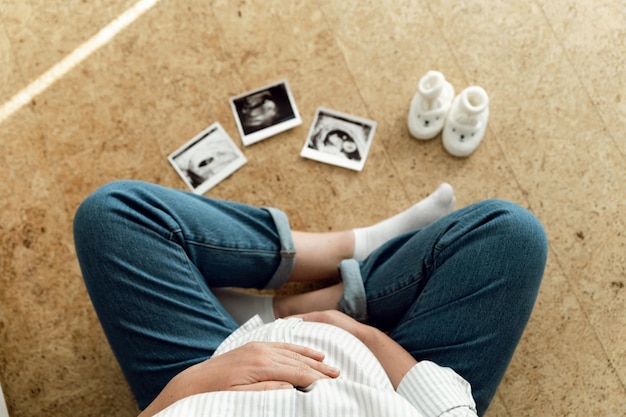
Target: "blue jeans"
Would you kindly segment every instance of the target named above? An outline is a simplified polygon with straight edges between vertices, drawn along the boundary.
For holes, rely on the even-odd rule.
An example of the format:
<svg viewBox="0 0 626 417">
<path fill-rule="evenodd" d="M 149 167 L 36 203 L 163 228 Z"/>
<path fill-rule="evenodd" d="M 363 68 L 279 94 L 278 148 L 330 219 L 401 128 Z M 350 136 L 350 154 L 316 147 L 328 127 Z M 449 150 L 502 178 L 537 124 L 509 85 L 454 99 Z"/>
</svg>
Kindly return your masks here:
<svg viewBox="0 0 626 417">
<path fill-rule="evenodd" d="M 239 326 L 210 291 L 212 287 L 278 288 L 286 282 L 295 262 L 295 250 L 286 214 L 274 208 L 261 208 L 213 199 L 137 181 L 119 181 L 98 189 L 79 206 L 74 222 L 75 244 L 85 283 L 104 331 L 141 408 L 147 406 L 173 376 L 188 367 L 210 357 L 221 342 Z M 372 253 L 365 261 L 345 260 L 339 266 L 346 292 L 338 307 L 352 316 L 384 330 L 418 360 L 429 360 L 453 369 L 471 383 L 480 414 L 484 413 L 502 378 L 534 306 L 546 262 L 547 242 L 543 228 L 531 213 L 506 201 L 490 200 L 465 207 L 424 228 L 399 236 Z"/>
</svg>

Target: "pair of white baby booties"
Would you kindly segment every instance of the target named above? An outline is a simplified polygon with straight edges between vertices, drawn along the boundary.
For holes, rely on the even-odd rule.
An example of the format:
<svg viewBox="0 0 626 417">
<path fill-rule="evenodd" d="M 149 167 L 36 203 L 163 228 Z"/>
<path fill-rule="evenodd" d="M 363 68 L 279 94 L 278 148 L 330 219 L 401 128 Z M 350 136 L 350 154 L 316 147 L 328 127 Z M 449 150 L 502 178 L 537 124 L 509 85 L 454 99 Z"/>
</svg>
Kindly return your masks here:
<svg viewBox="0 0 626 417">
<path fill-rule="evenodd" d="M 408 119 L 408 127 L 412 136 L 421 140 L 429 140 L 434 138 L 442 132 L 442 140 L 444 148 L 452 155 L 458 157 L 467 157 L 475 151 L 484 136 L 489 115 L 489 98 L 483 87 L 475 86 L 468 87 L 455 97 L 455 90 L 440 71 L 429 71 L 419 81 L 416 93 L 411 101 Z"/>
</svg>

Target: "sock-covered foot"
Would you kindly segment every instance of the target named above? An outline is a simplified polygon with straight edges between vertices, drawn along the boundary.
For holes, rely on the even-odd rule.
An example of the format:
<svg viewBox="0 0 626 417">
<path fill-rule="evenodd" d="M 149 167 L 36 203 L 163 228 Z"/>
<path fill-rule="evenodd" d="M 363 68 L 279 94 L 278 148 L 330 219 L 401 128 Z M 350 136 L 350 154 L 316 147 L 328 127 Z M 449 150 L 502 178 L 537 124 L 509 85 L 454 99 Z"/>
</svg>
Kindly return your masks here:
<svg viewBox="0 0 626 417">
<path fill-rule="evenodd" d="M 447 183 L 442 183 L 435 191 L 426 198 L 406 210 L 378 223 L 368 227 L 353 229 L 355 240 L 354 254 L 353 258 L 359 260 L 365 259 L 369 254 L 389 240 L 404 233 L 424 227 L 447 214 L 453 211 L 455 201 L 454 191 L 451 185 Z"/>
</svg>

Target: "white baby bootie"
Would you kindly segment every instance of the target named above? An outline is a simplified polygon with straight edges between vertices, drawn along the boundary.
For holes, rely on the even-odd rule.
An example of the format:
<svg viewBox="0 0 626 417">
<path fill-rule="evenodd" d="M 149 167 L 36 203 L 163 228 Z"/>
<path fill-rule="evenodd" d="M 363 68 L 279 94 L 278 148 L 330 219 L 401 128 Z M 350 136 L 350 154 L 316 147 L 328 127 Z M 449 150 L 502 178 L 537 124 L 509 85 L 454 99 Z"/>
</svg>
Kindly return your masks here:
<svg viewBox="0 0 626 417">
<path fill-rule="evenodd" d="M 429 71 L 418 81 L 418 89 L 411 101 L 408 117 L 408 127 L 411 135 L 417 139 L 426 140 L 431 139 L 438 135 L 443 128 L 446 117 L 452 103 L 454 96 L 454 87 L 447 81 L 442 73 L 437 71 Z"/>
<path fill-rule="evenodd" d="M 485 90 L 478 86 L 471 86 L 462 91 L 454 100 L 447 117 L 443 132 L 443 144 L 445 149 L 451 154 L 458 157 L 466 157 L 473 153 L 480 143 L 484 135 L 489 116 L 489 99 Z"/>
</svg>

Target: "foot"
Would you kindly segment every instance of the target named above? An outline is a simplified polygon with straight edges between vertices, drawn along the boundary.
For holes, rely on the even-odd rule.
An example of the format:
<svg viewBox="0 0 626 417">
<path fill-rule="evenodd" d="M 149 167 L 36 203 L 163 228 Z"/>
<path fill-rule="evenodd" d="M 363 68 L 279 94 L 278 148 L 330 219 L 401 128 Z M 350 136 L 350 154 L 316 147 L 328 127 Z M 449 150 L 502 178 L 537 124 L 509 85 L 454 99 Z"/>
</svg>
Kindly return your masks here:
<svg viewBox="0 0 626 417">
<path fill-rule="evenodd" d="M 365 259 L 369 254 L 389 240 L 402 234 L 407 232 L 425 227 L 443 216 L 452 212 L 456 201 L 453 188 L 449 183 L 442 183 L 435 191 L 426 198 L 404 211 L 377 224 L 367 227 L 354 229 L 355 242 L 353 258 L 359 260 Z"/>
</svg>

